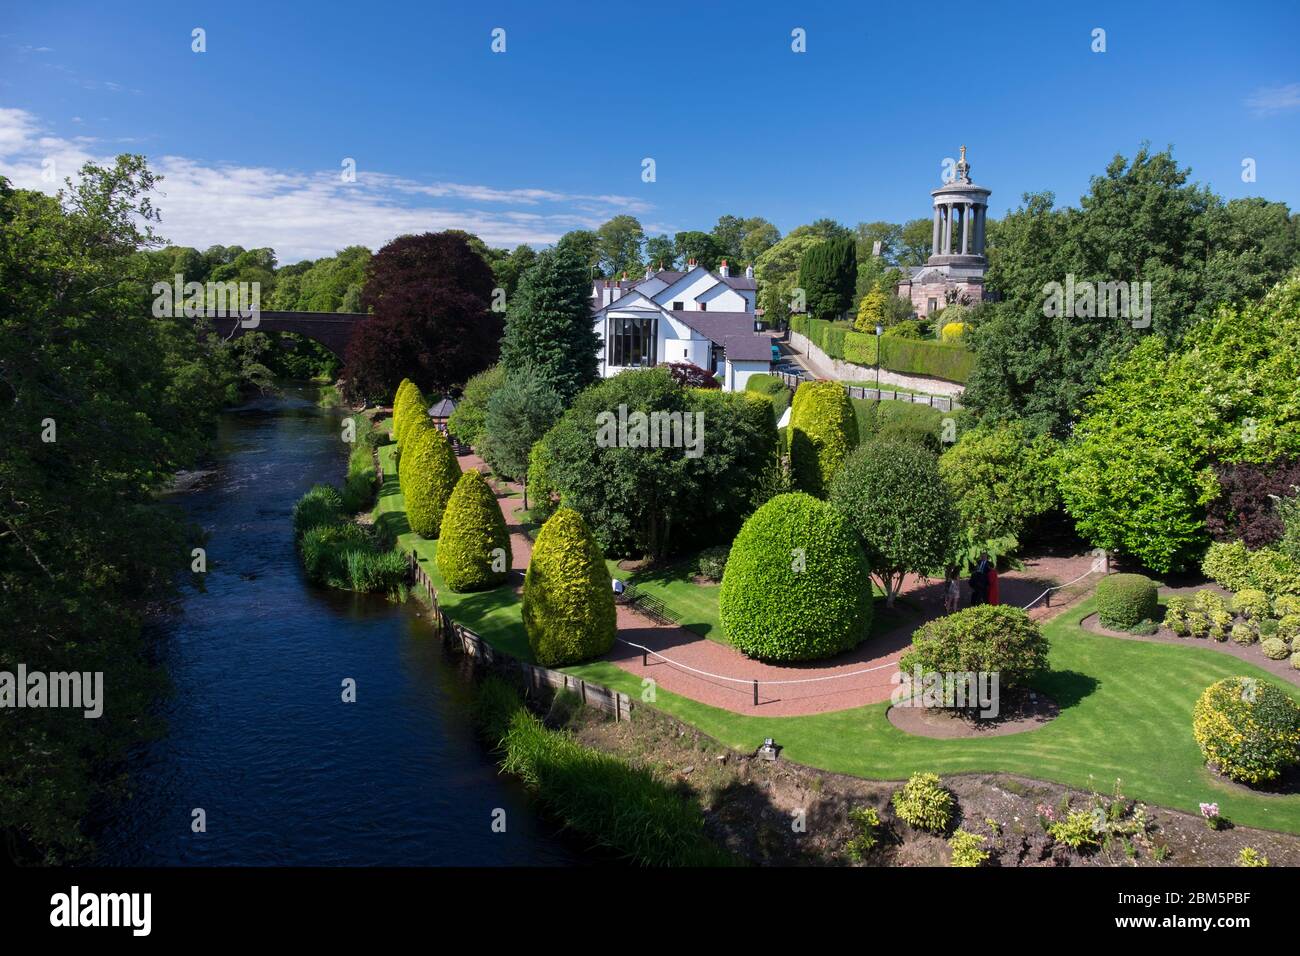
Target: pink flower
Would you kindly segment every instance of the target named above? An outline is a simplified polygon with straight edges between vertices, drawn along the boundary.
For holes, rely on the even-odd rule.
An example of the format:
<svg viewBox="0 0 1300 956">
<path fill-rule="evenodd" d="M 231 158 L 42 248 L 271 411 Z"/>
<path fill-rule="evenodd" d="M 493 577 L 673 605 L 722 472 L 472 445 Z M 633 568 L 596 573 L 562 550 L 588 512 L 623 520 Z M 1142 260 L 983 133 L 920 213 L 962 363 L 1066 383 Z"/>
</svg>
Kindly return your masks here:
<svg viewBox="0 0 1300 956">
<path fill-rule="evenodd" d="M 1219 807 L 1217 803 L 1199 803 L 1201 815 L 1208 820 L 1219 817 Z"/>
</svg>

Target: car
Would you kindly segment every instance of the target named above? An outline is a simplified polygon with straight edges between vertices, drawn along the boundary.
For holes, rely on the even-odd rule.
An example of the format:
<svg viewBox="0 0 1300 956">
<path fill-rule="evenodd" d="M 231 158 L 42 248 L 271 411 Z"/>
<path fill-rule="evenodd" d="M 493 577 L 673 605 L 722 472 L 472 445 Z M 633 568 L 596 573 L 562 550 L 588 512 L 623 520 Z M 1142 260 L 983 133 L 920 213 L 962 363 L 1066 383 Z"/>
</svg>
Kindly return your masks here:
<svg viewBox="0 0 1300 956">
<path fill-rule="evenodd" d="M 770 345 L 771 351 L 771 359 L 773 363 L 780 363 L 782 358 L 779 346 L 774 342 Z"/>
</svg>

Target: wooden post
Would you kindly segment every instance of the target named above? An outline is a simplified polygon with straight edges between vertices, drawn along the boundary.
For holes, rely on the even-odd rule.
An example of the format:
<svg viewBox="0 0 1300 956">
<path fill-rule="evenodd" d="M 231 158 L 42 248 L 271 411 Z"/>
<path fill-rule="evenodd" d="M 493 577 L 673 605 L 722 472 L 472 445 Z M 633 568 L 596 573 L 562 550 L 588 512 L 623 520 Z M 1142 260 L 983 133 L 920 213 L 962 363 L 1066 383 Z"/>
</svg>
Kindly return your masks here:
<svg viewBox="0 0 1300 956">
<path fill-rule="evenodd" d="M 753 679 L 753 703 L 756 707 L 759 703 L 759 683 L 757 679 Z"/>
</svg>

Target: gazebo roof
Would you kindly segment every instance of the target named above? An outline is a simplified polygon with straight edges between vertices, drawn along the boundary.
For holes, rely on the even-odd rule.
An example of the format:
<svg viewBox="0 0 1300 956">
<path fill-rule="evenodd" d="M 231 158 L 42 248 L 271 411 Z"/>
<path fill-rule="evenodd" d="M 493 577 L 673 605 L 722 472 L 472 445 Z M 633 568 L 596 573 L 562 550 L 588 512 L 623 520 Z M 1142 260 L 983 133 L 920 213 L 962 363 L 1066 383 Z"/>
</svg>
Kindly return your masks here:
<svg viewBox="0 0 1300 956">
<path fill-rule="evenodd" d="M 428 415 L 432 418 L 448 418 L 456 407 L 456 403 L 450 398 L 443 398 L 428 409 Z"/>
</svg>

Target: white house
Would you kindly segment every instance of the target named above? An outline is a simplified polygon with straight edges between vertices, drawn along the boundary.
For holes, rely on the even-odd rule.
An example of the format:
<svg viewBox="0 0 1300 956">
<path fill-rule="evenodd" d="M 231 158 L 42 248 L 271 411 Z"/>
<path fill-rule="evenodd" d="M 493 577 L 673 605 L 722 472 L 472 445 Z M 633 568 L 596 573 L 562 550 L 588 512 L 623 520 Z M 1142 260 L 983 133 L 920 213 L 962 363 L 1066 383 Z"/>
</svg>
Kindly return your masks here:
<svg viewBox="0 0 1300 956">
<path fill-rule="evenodd" d="M 756 285 L 751 267 L 743 277 L 731 275 L 725 259 L 716 274 L 689 260 L 685 272 L 648 270 L 641 280 L 599 280 L 594 284 L 592 300 L 593 320 L 603 345 L 600 361 L 601 375 L 607 378 L 630 368 L 644 368 L 666 363 L 690 362 L 722 378 L 725 390 L 742 391 L 750 375 L 771 370 L 771 339 L 755 332 Z"/>
</svg>

